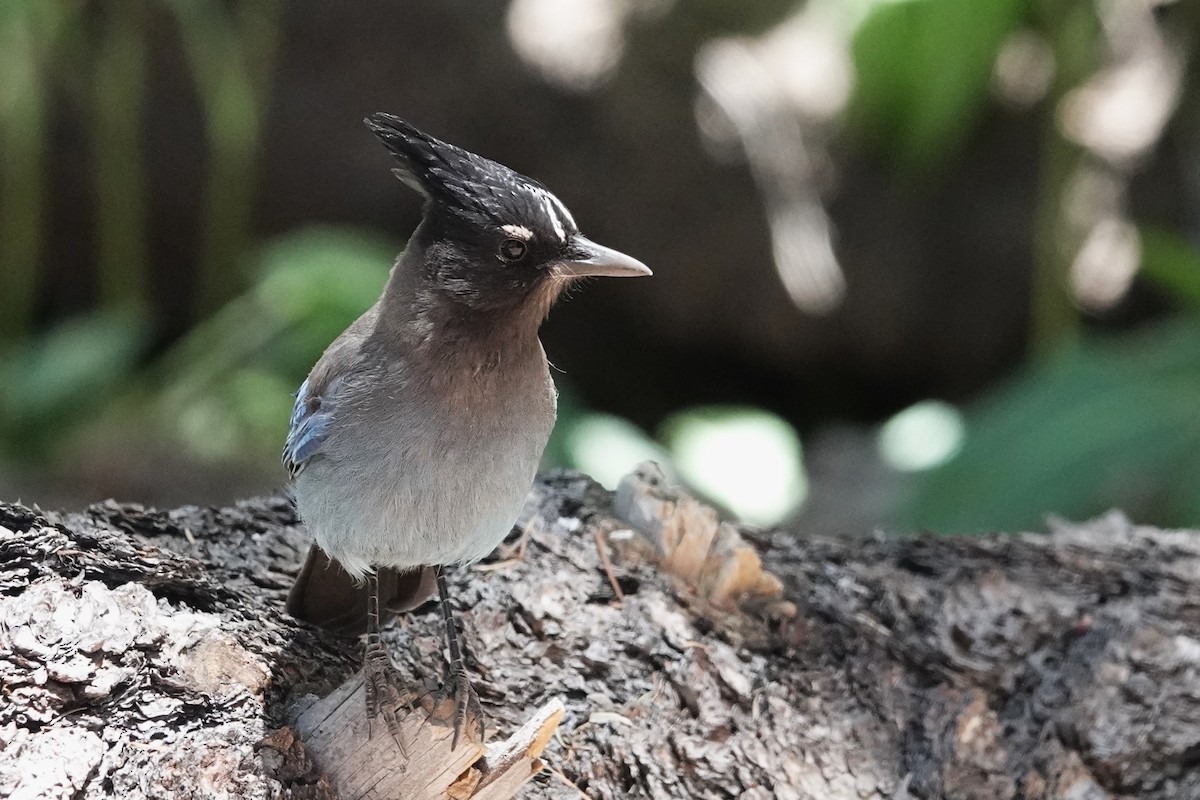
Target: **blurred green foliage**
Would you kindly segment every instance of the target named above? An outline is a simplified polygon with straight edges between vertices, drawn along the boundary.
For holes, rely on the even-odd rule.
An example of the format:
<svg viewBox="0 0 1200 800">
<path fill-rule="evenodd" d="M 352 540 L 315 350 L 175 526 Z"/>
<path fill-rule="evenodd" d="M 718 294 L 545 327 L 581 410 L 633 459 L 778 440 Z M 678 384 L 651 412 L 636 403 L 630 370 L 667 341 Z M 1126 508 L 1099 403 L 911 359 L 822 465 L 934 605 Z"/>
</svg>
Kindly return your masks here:
<svg viewBox="0 0 1200 800">
<path fill-rule="evenodd" d="M 6 455 L 29 462 L 58 455 L 89 434 L 116 430 L 176 443 L 181 453 L 193 458 L 259 463 L 278 452 L 290 413 L 293 392 L 324 347 L 377 299 L 398 246 L 370 233 L 348 229 L 314 228 L 287 235 L 261 248 L 256 261 L 254 286 L 195 327 L 163 354 L 147 363 L 145 357 L 151 333 L 138 314 L 103 312 L 70 321 L 41 336 L 32 337 L 0 358 L 0 439 Z"/>
<path fill-rule="evenodd" d="M 209 158 L 204 187 L 198 309 L 202 314 L 213 311 L 244 283 L 240 261 L 252 244 L 252 227 L 256 182 L 252 180 L 269 100 L 284 7 L 282 0 L 267 0 L 230 4 L 215 0 L 162 0 L 175 15 L 203 109 Z"/>
<path fill-rule="evenodd" d="M 851 51 L 857 77 L 848 118 L 852 127 L 886 152 L 901 169 L 927 168 L 946 163 L 947 152 L 957 148 L 976 124 L 989 99 L 988 89 L 996 56 L 1007 36 L 1025 19 L 1029 0 L 909 0 L 901 2 L 873 2 L 853 35 Z"/>
<path fill-rule="evenodd" d="M 1161 525 L 1196 525 L 1200 520 L 1200 373 L 1200 318 L 1189 316 L 1128 335 L 1090 340 L 1026 369 L 968 413 L 966 438 L 961 452 L 949 462 L 916 478 L 896 517 L 902 527 L 947 533 L 1038 529 L 1047 511 L 1082 520 L 1114 507 Z"/>
<path fill-rule="evenodd" d="M 208 459 L 260 458 L 268 452 L 273 458 L 281 446 L 295 390 L 326 345 L 377 300 L 399 246 L 370 233 L 350 229 L 314 228 L 281 237 L 260 250 L 253 286 L 198 326 L 146 370 L 137 387 L 114 406 L 115 424 L 130 418 L 152 423 L 161 435 L 174 437 L 187 452 Z"/>
<path fill-rule="evenodd" d="M 1200 251 L 1174 232 L 1158 227 L 1143 227 L 1141 231 L 1142 258 L 1140 267 L 1142 276 L 1170 295 L 1180 304 L 1196 312 L 1200 312 Z"/>
<path fill-rule="evenodd" d="M 274 468 L 295 389 L 325 346 L 377 298 L 399 244 L 357 229 L 315 228 L 295 231 L 264 244 L 253 238 L 255 179 L 285 7 L 282 0 L 137 0 L 79 3 L 68 0 L 0 1 L 0 353 L 0 457 L 67 462 L 87 435 L 120 429 L 172 443 L 187 457 L 220 463 L 241 459 Z M 1129 334 L 1080 339 L 1084 316 L 1068 293 L 1067 187 L 1088 154 L 1061 134 L 1055 110 L 1062 95 L 1093 76 L 1108 55 L 1095 3 L 1054 0 L 812 0 L 807 6 L 838 12 L 845 21 L 856 81 L 845 121 L 847 130 L 882 157 L 897 177 L 934 179 L 995 108 L 991 92 L 996 57 L 1012 33 L 1031 30 L 1052 52 L 1056 68 L 1047 98 L 1033 110 L 1042 145 L 1029 155 L 1039 163 L 1029 359 L 1008 382 L 967 410 L 963 448 L 945 464 L 913 476 L 892 517 L 899 525 L 948 532 L 1035 527 L 1047 511 L 1083 518 L 1116 505 L 1145 520 L 1200 525 L 1200 390 L 1200 252 L 1175 230 L 1141 227 L 1141 275 L 1187 315 Z M 789 424 L 751 408 L 696 408 L 682 411 L 654 437 L 623 420 L 590 411 L 561 378 L 560 421 L 546 455 L 547 463 L 591 469 L 609 482 L 643 456 L 675 461 L 680 474 L 730 508 L 761 509 L 761 522 L 784 513 L 802 499 L 806 483 L 799 441 Z M 178 36 L 203 115 L 205 155 L 193 328 L 159 352 L 150 326 L 149 195 L 139 136 L 146 116 L 151 32 L 165 21 Z M 86 166 L 79 175 L 94 197 L 98 304 L 86 315 L 36 331 L 33 312 L 46 240 L 52 91 L 88 113 Z M 705 0 L 667 10 L 675 46 L 696 48 L 715 36 L 760 34 L 805 4 L 792 0 L 747 4 L 733 0 Z M 781 491 L 759 507 L 722 492 L 750 473 L 735 459 L 757 441 L 755 464 L 771 463 Z"/>
<path fill-rule="evenodd" d="M 0 85 L 0 173 L 5 177 L 0 183 L 0 342 L 27 332 L 33 320 L 33 306 L 43 245 L 43 224 L 48 196 L 46 95 L 48 63 L 65 22 L 66 10 L 56 3 L 28 2 L 0 2 L 0 73 L 5 79 Z"/>
<path fill-rule="evenodd" d="M 1128 333 L 1086 336 L 1081 340 L 1061 343 L 1059 351 L 1046 359 L 1033 360 L 967 412 L 964 447 L 945 464 L 913 478 L 894 513 L 893 522 L 904 528 L 949 533 L 1037 529 L 1048 512 L 1082 520 L 1116 507 L 1136 519 L 1167 526 L 1200 527 L 1200 327 L 1200 250 L 1172 232 L 1156 227 L 1141 228 L 1141 276 L 1164 292 L 1182 312 L 1179 316 Z"/>
<path fill-rule="evenodd" d="M 187 55 L 204 116 L 207 151 L 195 313 L 199 317 L 212 312 L 244 285 L 243 259 L 253 246 L 251 231 L 256 185 L 254 177 L 283 12 L 282 0 L 230 4 L 217 0 L 126 0 L 85 4 L 71 0 L 6 0 L 0 4 L 0 176 L 0 330 L 0 345 L 30 332 L 46 236 L 51 173 L 47 158 L 56 90 L 87 117 L 86 157 L 79 175 L 94 196 L 96 262 L 100 305 L 108 311 L 147 313 L 150 299 L 149 228 L 149 191 L 141 139 L 145 121 L 152 30 L 165 19 L 174 24 Z"/>
<path fill-rule="evenodd" d="M 32 462 L 52 456 L 82 427 L 106 409 L 128 377 L 136 368 L 148 340 L 148 332 L 140 317 L 127 313 L 102 311 L 65 322 L 43 335 L 29 338 L 8 352 L 0 363 L 0 455 Z"/>
<path fill-rule="evenodd" d="M 853 52 L 858 77 L 848 120 L 857 132 L 884 151 L 899 173 L 936 171 L 965 140 L 988 106 L 993 66 L 1006 38 L 1018 30 L 1031 31 L 1048 45 L 1054 60 L 1054 81 L 1041 105 L 1042 147 L 1037 153 L 1040 177 L 1035 222 L 1029 360 L 1007 381 L 967 410 L 963 448 L 943 465 L 911 477 L 891 517 L 894 524 L 946 533 L 1037 528 L 1047 512 L 1083 519 L 1118 506 L 1136 518 L 1163 524 L 1200 525 L 1200 484 L 1194 480 L 1200 451 L 1200 320 L 1200 253 L 1173 230 L 1141 228 L 1141 279 L 1157 286 L 1187 316 L 1124 334 L 1085 334 L 1085 314 L 1070 296 L 1068 275 L 1077 250 L 1078 203 L 1070 199 L 1080 175 L 1096 163 L 1096 156 L 1062 134 L 1059 101 L 1092 77 L 1111 59 L 1097 5 L 1053 0 L 987 0 L 973 4 L 944 0 L 873 2 L 853 37 Z"/>
</svg>

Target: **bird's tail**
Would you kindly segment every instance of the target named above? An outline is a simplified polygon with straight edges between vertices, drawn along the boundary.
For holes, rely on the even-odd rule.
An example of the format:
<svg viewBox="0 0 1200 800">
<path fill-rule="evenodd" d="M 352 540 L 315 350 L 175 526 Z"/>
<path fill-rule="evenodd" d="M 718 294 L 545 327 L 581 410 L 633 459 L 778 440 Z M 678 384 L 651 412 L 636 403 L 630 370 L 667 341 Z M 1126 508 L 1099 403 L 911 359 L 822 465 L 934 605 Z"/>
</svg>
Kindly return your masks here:
<svg viewBox="0 0 1200 800">
<path fill-rule="evenodd" d="M 361 635 L 366 629 L 367 590 L 364 582 L 353 577 L 336 561 L 327 556 L 313 543 L 288 596 L 286 609 L 292 616 L 329 630 L 348 635 Z M 398 613 L 416 608 L 436 592 L 436 578 L 432 567 L 424 567 L 404 572 L 381 567 L 378 572 L 381 614 Z"/>
</svg>

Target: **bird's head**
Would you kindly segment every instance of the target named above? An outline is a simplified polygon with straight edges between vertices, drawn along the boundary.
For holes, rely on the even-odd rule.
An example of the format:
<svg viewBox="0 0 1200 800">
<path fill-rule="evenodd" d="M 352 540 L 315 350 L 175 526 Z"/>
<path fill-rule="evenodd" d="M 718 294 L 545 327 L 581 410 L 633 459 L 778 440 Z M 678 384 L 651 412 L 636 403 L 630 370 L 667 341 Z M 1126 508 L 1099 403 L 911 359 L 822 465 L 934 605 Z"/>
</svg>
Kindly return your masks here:
<svg viewBox="0 0 1200 800">
<path fill-rule="evenodd" d="M 473 309 L 512 308 L 531 303 L 547 307 L 569 281 L 590 276 L 647 276 L 652 273 L 642 262 L 583 237 L 566 206 L 542 185 L 502 165 L 436 139 L 392 115 L 378 112 L 364 121 L 401 164 L 393 172 L 400 180 L 426 197 L 425 218 L 417 237 L 429 278 L 453 300 Z"/>
</svg>

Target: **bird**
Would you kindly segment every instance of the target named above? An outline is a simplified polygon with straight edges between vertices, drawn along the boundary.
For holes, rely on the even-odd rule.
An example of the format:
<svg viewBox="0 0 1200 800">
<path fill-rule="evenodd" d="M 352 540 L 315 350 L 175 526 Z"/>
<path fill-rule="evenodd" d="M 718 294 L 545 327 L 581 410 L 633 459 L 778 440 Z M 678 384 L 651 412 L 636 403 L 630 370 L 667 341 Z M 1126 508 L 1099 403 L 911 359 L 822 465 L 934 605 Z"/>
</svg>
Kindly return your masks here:
<svg viewBox="0 0 1200 800">
<path fill-rule="evenodd" d="M 394 175 L 424 198 L 421 220 L 392 267 L 380 298 L 327 347 L 297 391 L 282 456 L 297 513 L 314 540 L 286 603 L 294 617 L 343 633 L 364 634 L 363 673 L 368 722 L 381 717 L 402 751 L 399 714 L 412 700 L 379 635 L 384 613 L 414 609 L 437 592 L 443 616 L 448 659 L 434 709 L 453 699 L 454 748 L 472 719 L 476 740 L 484 740 L 483 713 L 467 674 L 445 576 L 446 568 L 476 562 L 490 553 L 511 531 L 532 483 L 555 420 L 557 394 L 538 332 L 554 301 L 571 285 L 586 278 L 650 276 L 652 271 L 639 260 L 586 238 L 565 204 L 540 183 L 498 163 L 444 142 L 389 113 L 374 113 L 364 121 L 395 159 Z"/>
</svg>

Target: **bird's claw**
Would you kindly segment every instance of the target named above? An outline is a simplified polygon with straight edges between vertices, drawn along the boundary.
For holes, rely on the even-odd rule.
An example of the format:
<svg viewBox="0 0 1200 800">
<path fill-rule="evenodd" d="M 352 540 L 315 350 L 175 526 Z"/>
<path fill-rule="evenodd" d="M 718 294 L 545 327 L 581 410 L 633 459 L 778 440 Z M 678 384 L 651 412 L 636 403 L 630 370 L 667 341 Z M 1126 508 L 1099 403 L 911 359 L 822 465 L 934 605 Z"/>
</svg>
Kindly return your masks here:
<svg viewBox="0 0 1200 800">
<path fill-rule="evenodd" d="M 405 711 L 412 712 L 418 704 L 424 707 L 429 720 L 453 724 L 452 750 L 457 748 L 465 733 L 472 734 L 475 741 L 482 743 L 484 739 L 484 717 L 480 701 L 464 670 L 450 670 L 444 683 L 433 691 L 415 692 L 404 689 L 402 676 L 395 667 L 382 644 L 368 644 L 364 657 L 364 687 L 368 725 L 381 716 L 402 755 L 408 756 L 401 734 L 401 714 Z M 368 735 L 372 736 L 373 732 L 369 726 Z"/>
<path fill-rule="evenodd" d="M 407 755 L 402 739 L 399 713 L 402 708 L 412 709 L 411 697 L 402 687 L 402 679 L 381 642 L 368 643 L 364 656 L 364 687 L 368 725 L 368 736 L 372 735 L 371 722 L 378 717 L 382 717 L 391 735 L 402 755 Z"/>
<path fill-rule="evenodd" d="M 484 740 L 484 716 L 479 699 L 464 670 L 460 669 L 451 669 L 444 684 L 433 695 L 434 704 L 430 716 L 443 722 L 452 722 L 454 732 L 451 749 L 456 749 L 464 733 L 472 733 L 475 741 L 481 744 Z"/>
</svg>

